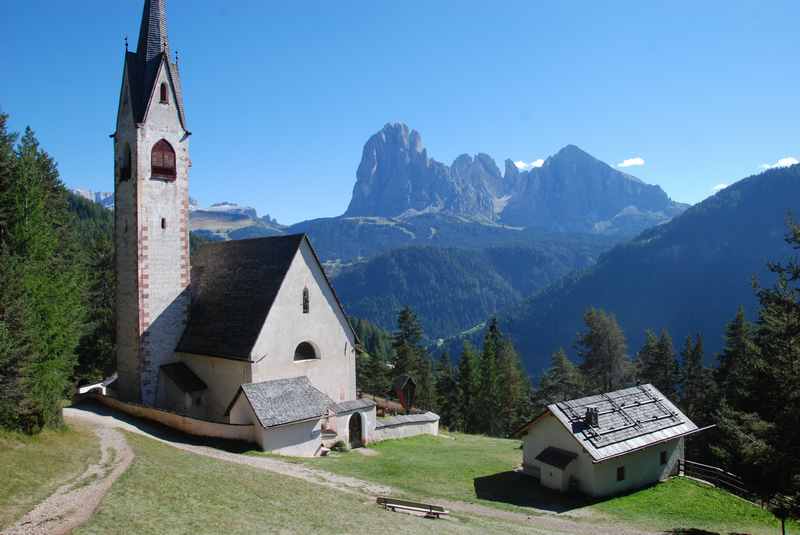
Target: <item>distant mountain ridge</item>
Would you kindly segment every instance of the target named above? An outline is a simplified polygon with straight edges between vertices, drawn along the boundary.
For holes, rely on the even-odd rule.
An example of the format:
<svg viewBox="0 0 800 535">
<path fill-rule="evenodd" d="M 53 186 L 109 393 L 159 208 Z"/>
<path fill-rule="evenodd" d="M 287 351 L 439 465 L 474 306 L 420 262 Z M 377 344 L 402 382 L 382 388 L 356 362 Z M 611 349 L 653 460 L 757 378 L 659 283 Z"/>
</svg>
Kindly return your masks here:
<svg viewBox="0 0 800 535">
<path fill-rule="evenodd" d="M 600 161 L 573 145 L 568 145 L 546 160 L 542 166 L 522 171 L 510 160 L 506 160 L 503 173 L 489 155 L 481 153 L 475 156 L 462 154 L 449 166 L 430 158 L 418 132 L 401 123 L 390 123 L 370 138 L 364 146 L 351 201 L 343 217 L 368 217 L 405 218 L 416 215 L 436 213 L 468 218 L 473 221 L 519 227 L 535 227 L 546 231 L 634 235 L 644 229 L 667 221 L 684 210 L 686 205 L 672 201 L 659 186 L 647 184 Z"/>
<path fill-rule="evenodd" d="M 636 352 L 643 342 L 645 330 L 667 328 L 678 346 L 687 335 L 703 334 L 708 360 L 721 349 L 725 324 L 732 319 L 741 304 L 752 314 L 757 306 L 750 280 L 755 274 L 765 286 L 775 282 L 766 270 L 766 263 L 798 254 L 784 243 L 787 213 L 800 218 L 800 164 L 790 167 L 770 170 L 737 182 L 689 209 L 668 223 L 646 230 L 633 240 L 615 247 L 601 256 L 597 263 L 582 274 L 567 278 L 522 304 L 501 314 L 501 324 L 514 340 L 530 371 L 536 373 L 548 364 L 551 353 L 560 347 L 570 350 L 576 334 L 582 327 L 582 313 L 590 306 L 602 308 L 616 315 L 628 338 L 630 354 Z"/>
</svg>

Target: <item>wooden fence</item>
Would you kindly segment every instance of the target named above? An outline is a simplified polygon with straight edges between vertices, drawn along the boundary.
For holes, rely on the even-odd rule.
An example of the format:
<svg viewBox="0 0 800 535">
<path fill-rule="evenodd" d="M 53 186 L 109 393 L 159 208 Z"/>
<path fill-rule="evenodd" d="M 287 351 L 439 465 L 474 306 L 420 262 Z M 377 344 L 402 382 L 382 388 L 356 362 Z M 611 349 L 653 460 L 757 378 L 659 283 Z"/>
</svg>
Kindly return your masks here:
<svg viewBox="0 0 800 535">
<path fill-rule="evenodd" d="M 721 468 L 691 461 L 680 459 L 678 465 L 678 474 L 701 480 L 722 488 L 742 498 L 757 504 L 764 508 L 775 509 L 791 507 L 793 504 L 790 498 L 779 495 L 772 498 L 768 501 L 764 501 L 754 492 L 750 490 L 739 476 Z"/>
</svg>

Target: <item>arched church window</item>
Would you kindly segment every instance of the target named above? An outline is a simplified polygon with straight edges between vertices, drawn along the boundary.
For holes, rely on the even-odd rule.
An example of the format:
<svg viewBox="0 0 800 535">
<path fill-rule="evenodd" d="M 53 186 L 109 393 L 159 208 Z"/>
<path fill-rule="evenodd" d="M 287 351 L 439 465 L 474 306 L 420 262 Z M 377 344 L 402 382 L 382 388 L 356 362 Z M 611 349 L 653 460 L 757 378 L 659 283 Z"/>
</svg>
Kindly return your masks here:
<svg viewBox="0 0 800 535">
<path fill-rule="evenodd" d="M 132 161 L 130 145 L 126 142 L 123 150 L 122 161 L 120 171 L 120 180 L 122 181 L 129 180 L 132 175 Z"/>
<path fill-rule="evenodd" d="M 176 179 L 176 157 L 175 152 L 170 144 L 166 140 L 162 139 L 154 145 L 151 154 L 151 172 L 152 178 L 172 181 Z"/>
<path fill-rule="evenodd" d="M 168 104 L 169 103 L 168 94 L 168 87 L 166 83 L 162 83 L 160 86 L 160 103 L 164 104 Z"/>
<path fill-rule="evenodd" d="M 310 306 L 309 291 L 307 287 L 303 289 L 302 298 L 302 310 L 304 314 L 308 314 L 310 309 Z"/>
<path fill-rule="evenodd" d="M 295 350 L 294 359 L 295 361 L 316 359 L 320 357 L 318 357 L 314 348 L 309 342 L 301 342 Z"/>
</svg>

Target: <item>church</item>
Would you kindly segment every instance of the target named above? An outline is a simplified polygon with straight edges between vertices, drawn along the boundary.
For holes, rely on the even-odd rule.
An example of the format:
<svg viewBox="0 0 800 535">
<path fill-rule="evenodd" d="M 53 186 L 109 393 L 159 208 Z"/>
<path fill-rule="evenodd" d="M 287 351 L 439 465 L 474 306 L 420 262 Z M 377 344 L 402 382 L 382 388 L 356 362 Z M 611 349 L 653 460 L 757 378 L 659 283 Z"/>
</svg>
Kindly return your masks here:
<svg viewBox="0 0 800 535">
<path fill-rule="evenodd" d="M 375 425 L 375 407 L 373 401 L 357 399 L 355 366 L 357 338 L 310 242 L 304 234 L 206 244 L 191 258 L 189 244 L 189 210 L 190 132 L 186 120 L 177 58 L 171 60 L 164 0 L 145 0 L 136 52 L 126 51 L 114 141 L 117 368 L 116 395 L 120 401 L 183 415 L 196 421 L 254 426 L 253 439 L 265 450 L 296 455 L 317 455 L 326 437 L 356 445 L 368 442 Z"/>
</svg>

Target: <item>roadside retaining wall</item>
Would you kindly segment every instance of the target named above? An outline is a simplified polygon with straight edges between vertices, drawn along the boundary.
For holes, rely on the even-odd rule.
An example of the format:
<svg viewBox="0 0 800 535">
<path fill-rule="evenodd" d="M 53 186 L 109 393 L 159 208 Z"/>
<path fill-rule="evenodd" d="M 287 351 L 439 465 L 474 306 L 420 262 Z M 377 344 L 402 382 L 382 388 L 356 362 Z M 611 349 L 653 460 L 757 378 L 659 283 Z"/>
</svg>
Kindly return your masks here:
<svg viewBox="0 0 800 535">
<path fill-rule="evenodd" d="M 380 418 L 376 421 L 373 440 L 377 441 L 404 438 L 423 434 L 438 435 L 439 420 L 439 416 L 431 412 L 423 414 L 417 414 L 396 416 Z"/>
<path fill-rule="evenodd" d="M 94 392 L 92 392 L 82 397 L 95 400 L 108 407 L 132 416 L 157 422 L 191 435 L 255 442 L 255 430 L 253 424 L 230 424 L 198 419 L 138 404 L 125 402 Z"/>
</svg>

